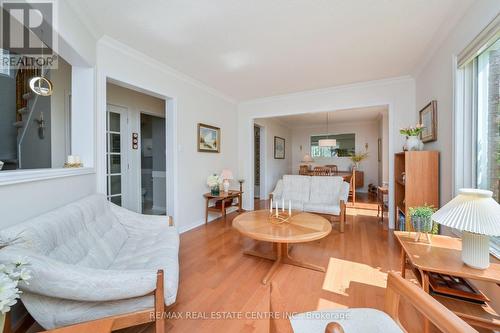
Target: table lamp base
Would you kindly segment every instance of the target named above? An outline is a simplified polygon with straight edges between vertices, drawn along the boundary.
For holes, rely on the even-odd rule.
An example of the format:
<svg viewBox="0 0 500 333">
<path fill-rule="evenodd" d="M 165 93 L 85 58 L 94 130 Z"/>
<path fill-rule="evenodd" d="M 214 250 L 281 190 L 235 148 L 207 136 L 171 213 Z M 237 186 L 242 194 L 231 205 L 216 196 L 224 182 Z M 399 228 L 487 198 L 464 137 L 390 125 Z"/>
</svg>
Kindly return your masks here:
<svg viewBox="0 0 500 333">
<path fill-rule="evenodd" d="M 464 231 L 462 237 L 462 259 L 465 264 L 473 268 L 478 269 L 486 269 L 490 266 L 489 249 L 489 236 L 485 235 L 477 234 Z"/>
</svg>

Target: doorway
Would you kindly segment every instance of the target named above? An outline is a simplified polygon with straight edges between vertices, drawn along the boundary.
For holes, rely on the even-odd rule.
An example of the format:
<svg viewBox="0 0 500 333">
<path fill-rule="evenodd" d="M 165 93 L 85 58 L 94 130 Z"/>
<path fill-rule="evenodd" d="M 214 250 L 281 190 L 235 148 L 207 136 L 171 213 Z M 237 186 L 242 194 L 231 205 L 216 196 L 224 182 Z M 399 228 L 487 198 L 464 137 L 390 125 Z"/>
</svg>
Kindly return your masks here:
<svg viewBox="0 0 500 333">
<path fill-rule="evenodd" d="M 173 188 L 167 188 L 167 128 L 166 113 L 167 101 L 159 97 L 112 82 L 107 82 L 106 145 L 106 189 L 107 197 L 111 202 L 138 213 L 153 215 L 165 215 L 173 208 L 171 203 L 167 210 L 167 197 L 167 191 Z"/>
<path fill-rule="evenodd" d="M 143 214 L 154 215 L 166 215 L 166 145 L 165 118 L 142 113 L 140 114 L 141 129 L 140 133 L 141 141 L 141 208 Z"/>
<path fill-rule="evenodd" d="M 261 168 L 260 153 L 260 144 L 261 140 L 260 133 L 260 129 L 258 126 L 254 126 L 254 198 L 256 199 L 260 199 L 260 172 Z"/>
</svg>

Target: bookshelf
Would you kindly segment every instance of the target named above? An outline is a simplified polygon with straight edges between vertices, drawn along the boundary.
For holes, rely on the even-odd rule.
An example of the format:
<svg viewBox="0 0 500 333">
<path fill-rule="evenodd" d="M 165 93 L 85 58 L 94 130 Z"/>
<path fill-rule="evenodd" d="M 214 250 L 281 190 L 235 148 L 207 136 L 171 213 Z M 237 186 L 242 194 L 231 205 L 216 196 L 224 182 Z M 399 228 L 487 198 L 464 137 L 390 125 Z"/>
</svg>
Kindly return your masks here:
<svg viewBox="0 0 500 333">
<path fill-rule="evenodd" d="M 439 208 L 439 151 L 407 151 L 395 154 L 394 167 L 394 201 L 396 224 L 396 230 L 403 230 L 412 231 L 409 215 L 409 208 L 420 206 L 426 204 Z M 404 172 L 405 178 L 401 177 Z"/>
</svg>

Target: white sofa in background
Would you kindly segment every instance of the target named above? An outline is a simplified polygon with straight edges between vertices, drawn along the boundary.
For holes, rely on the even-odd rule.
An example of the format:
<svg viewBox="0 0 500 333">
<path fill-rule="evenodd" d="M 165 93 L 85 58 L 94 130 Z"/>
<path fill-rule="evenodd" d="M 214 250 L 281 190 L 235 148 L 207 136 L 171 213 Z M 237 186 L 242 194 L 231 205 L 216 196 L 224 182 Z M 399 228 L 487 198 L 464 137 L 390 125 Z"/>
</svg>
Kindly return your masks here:
<svg viewBox="0 0 500 333">
<path fill-rule="evenodd" d="M 134 213 L 110 203 L 104 195 L 96 194 L 32 219 L 16 226 L 0 231 L 0 239 L 13 243 L 0 251 L 0 262 L 7 263 L 24 256 L 29 263 L 33 278 L 27 283 L 20 286 L 23 292 L 21 299 L 33 318 L 46 329 L 107 317 L 126 314 L 138 316 L 135 320 L 153 321 L 148 312 L 155 308 L 154 298 L 164 298 L 164 305 L 172 305 L 176 299 L 179 275 L 178 253 L 179 249 L 179 236 L 175 227 L 169 225 L 170 218 L 165 216 L 149 216 Z M 154 294 L 157 288 L 157 270 L 163 270 L 163 295 Z"/>
<path fill-rule="evenodd" d="M 331 176 L 313 176 L 291 175 L 284 175 L 282 180 L 279 180 L 274 190 L 271 194 L 273 201 L 278 203 L 280 208 L 284 199 L 286 209 L 291 201 L 292 209 L 315 213 L 340 216 L 340 231 L 344 233 L 346 203 L 348 199 L 349 191 L 349 184 L 343 181 L 343 177 Z"/>
</svg>

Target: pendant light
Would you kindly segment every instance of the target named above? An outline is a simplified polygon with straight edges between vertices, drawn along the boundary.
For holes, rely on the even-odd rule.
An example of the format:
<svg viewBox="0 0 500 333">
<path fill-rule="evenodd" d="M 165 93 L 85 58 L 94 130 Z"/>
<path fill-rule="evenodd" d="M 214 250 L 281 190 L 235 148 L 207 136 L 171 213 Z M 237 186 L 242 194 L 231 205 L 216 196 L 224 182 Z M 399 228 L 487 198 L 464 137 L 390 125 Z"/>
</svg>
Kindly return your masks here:
<svg viewBox="0 0 500 333">
<path fill-rule="evenodd" d="M 43 65 L 44 61 L 43 56 L 43 50 L 44 46 L 43 37 L 43 31 L 42 29 L 40 39 L 42 43 L 42 60 L 41 71 L 40 76 L 37 76 L 30 79 L 29 84 L 30 88 L 35 94 L 43 96 L 51 96 L 53 92 L 53 84 L 49 79 L 44 76 L 44 70 Z"/>
<path fill-rule="evenodd" d="M 330 139 L 328 123 L 329 123 L 329 114 L 327 111 L 327 131 L 326 138 L 324 139 L 320 139 L 318 142 L 319 147 L 336 147 L 336 139 Z"/>
</svg>

